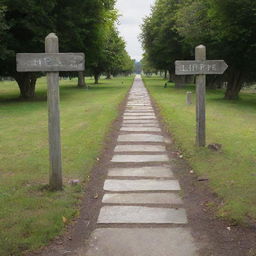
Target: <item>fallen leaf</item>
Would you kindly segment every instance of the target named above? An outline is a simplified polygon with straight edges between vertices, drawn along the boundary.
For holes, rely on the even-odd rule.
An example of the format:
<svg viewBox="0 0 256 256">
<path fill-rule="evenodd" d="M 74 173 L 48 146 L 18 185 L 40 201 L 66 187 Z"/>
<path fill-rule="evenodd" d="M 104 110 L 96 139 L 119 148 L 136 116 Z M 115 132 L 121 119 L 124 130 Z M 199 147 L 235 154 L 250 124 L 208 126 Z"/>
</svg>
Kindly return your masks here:
<svg viewBox="0 0 256 256">
<path fill-rule="evenodd" d="M 66 224 L 67 224 L 68 220 L 67 218 L 63 216 L 62 219 L 63 223 Z"/>
</svg>

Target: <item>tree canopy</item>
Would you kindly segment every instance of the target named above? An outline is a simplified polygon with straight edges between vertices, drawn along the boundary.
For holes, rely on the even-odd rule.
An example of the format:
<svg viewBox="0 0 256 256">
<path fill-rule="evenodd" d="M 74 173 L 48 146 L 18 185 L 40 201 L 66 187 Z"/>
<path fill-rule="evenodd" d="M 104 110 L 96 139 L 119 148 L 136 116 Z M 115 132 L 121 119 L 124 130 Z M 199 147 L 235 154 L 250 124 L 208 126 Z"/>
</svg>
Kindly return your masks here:
<svg viewBox="0 0 256 256">
<path fill-rule="evenodd" d="M 95 74 L 95 68 L 104 58 L 109 61 L 102 67 L 100 73 L 109 71 L 111 65 L 111 72 L 116 72 L 122 68 L 115 68 L 115 64 L 121 66 L 120 61 L 112 58 L 112 62 L 107 58 L 106 39 L 109 33 L 114 34 L 116 40 L 112 42 L 112 50 L 119 49 L 118 54 L 122 51 L 123 57 L 127 57 L 127 52 L 125 52 L 125 45 L 123 41 L 117 33 L 114 25 L 118 17 L 115 7 L 115 0 L 78 0 L 74 1 L 64 0 L 46 0 L 42 1 L 34 0 L 0 0 L 0 6 L 5 6 L 5 16 L 3 9 L 0 9 L 0 19 L 1 47 L 6 44 L 6 50 L 0 49 L 0 75 L 14 77 L 18 83 L 22 97 L 29 98 L 34 96 L 36 79 L 41 74 L 27 73 L 17 73 L 15 55 L 19 52 L 44 52 L 44 39 L 50 32 L 54 32 L 58 35 L 60 42 L 60 51 L 63 52 L 71 51 L 84 52 L 86 57 L 86 70 L 87 74 Z M 112 29 L 105 29 L 108 27 Z"/>
<path fill-rule="evenodd" d="M 158 65 L 164 63 L 171 69 L 175 59 L 187 59 L 193 57 L 194 47 L 200 44 L 205 44 L 207 47 L 208 58 L 217 59 L 223 59 L 228 63 L 229 67 L 228 71 L 223 78 L 229 83 L 225 95 L 226 99 L 236 99 L 244 83 L 254 81 L 255 77 L 256 39 L 256 2 L 252 0 L 180 0 L 157 0 L 150 16 L 146 18 L 143 25 L 142 40 L 145 51 L 152 66 L 158 69 L 163 69 L 166 65 Z"/>
</svg>

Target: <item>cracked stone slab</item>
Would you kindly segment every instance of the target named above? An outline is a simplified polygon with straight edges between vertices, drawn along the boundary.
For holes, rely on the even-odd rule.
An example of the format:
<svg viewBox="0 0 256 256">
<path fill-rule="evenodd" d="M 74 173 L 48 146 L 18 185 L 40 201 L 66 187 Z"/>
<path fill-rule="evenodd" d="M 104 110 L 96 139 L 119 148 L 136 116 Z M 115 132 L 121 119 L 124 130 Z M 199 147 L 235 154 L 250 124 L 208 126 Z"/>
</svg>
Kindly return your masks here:
<svg viewBox="0 0 256 256">
<path fill-rule="evenodd" d="M 159 145 L 117 145 L 114 151 L 117 152 L 166 152 L 166 150 L 165 146 Z"/>
<path fill-rule="evenodd" d="M 165 154 L 161 154 L 163 155 L 114 155 L 111 161 L 111 162 L 116 163 L 138 163 L 155 162 L 169 162 L 169 157 Z"/>
<path fill-rule="evenodd" d="M 173 178 L 174 176 L 172 171 L 170 167 L 154 166 L 152 167 L 147 167 L 127 168 L 113 168 L 108 171 L 108 176 L 113 177 L 134 177 L 161 178 Z"/>
<path fill-rule="evenodd" d="M 148 224 L 146 223 L 155 224 L 188 224 L 186 213 L 184 209 L 170 208 L 158 208 L 138 206 L 105 206 L 101 208 L 99 217 L 97 223 L 102 224 L 118 223 L 119 224 Z"/>
<path fill-rule="evenodd" d="M 105 194 L 102 202 L 106 204 L 169 204 L 178 205 L 183 203 L 182 200 L 177 194 L 173 193 L 135 193 L 121 194 L 116 193 L 112 194 Z"/>
<path fill-rule="evenodd" d="M 199 249 L 194 240 L 189 229 L 187 228 L 177 227 L 179 228 L 153 228 L 116 228 L 96 229 L 92 234 L 89 241 L 87 254 L 82 254 L 80 255 L 91 256 L 162 256 L 197 256 L 199 255 L 198 251 Z"/>
<path fill-rule="evenodd" d="M 118 140 L 116 141 L 121 142 L 159 142 L 163 143 L 164 141 L 164 137 L 162 135 L 148 134 L 127 134 L 125 135 L 119 135 Z"/>
<path fill-rule="evenodd" d="M 178 181 L 176 180 L 128 180 L 113 180 L 109 179 L 105 181 L 104 186 L 104 190 L 109 191 L 117 192 L 148 191 L 178 191 L 180 190 L 180 186 Z"/>
<path fill-rule="evenodd" d="M 134 127 L 121 127 L 121 131 L 130 132 L 161 132 L 161 129 L 160 128 L 152 127 L 136 127 L 132 126 Z"/>
</svg>

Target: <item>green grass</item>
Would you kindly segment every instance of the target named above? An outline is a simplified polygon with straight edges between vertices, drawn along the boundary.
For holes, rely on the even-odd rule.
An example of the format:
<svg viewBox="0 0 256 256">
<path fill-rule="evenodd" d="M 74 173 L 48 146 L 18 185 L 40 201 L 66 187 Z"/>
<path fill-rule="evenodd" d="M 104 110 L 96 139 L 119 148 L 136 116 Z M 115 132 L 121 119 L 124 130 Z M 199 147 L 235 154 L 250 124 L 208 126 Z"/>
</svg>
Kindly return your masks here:
<svg viewBox="0 0 256 256">
<path fill-rule="evenodd" d="M 247 223 L 256 221 L 256 115 L 256 95 L 242 93 L 239 101 L 227 101 L 223 99 L 224 95 L 223 91 L 207 91 L 207 143 L 221 143 L 223 148 L 221 152 L 213 152 L 207 149 L 199 149 L 195 147 L 195 86 L 188 86 L 183 89 L 175 89 L 173 85 L 169 83 L 168 88 L 164 90 L 164 85 L 165 81 L 161 78 L 144 78 L 149 90 L 160 109 L 162 117 L 163 117 L 169 130 L 173 135 L 178 146 L 184 153 L 184 155 L 198 175 L 208 176 L 210 183 L 210 187 L 215 191 L 224 202 L 218 206 L 217 215 L 233 221 L 236 223 Z M 193 106 L 186 106 L 186 93 L 189 89 L 194 95 Z"/>
<path fill-rule="evenodd" d="M 38 80 L 35 100 L 28 102 L 17 100 L 19 93 L 15 82 L 0 82 L 0 209 L 0 256 L 20 255 L 25 251 L 36 249 L 44 245 L 61 232 L 65 225 L 62 220 L 62 215 L 69 220 L 78 214 L 78 206 L 84 186 L 90 175 L 90 171 L 101 151 L 105 137 L 110 130 L 111 124 L 118 115 L 118 106 L 122 101 L 131 85 L 133 78 L 118 78 L 111 80 L 101 80 L 101 84 L 93 85 L 91 80 L 87 80 L 91 86 L 90 90 L 76 88 L 76 80 L 62 80 L 60 88 L 63 161 L 64 191 L 55 193 L 47 191 L 49 169 L 48 158 L 47 110 L 46 93 L 46 82 L 45 77 Z M 67 183 L 72 179 L 80 179 L 83 183 L 77 186 L 72 186 Z"/>
</svg>

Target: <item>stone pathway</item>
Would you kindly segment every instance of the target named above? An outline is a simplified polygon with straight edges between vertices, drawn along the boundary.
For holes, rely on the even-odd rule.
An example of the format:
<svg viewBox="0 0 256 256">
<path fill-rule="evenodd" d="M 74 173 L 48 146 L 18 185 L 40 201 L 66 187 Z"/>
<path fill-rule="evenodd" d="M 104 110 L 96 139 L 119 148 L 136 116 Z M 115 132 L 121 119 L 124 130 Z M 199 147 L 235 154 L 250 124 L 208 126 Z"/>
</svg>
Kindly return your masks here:
<svg viewBox="0 0 256 256">
<path fill-rule="evenodd" d="M 161 130 L 148 94 L 140 77 L 141 76 L 137 76 L 131 89 L 117 143 L 111 163 L 111 167 L 108 171 L 108 177 L 104 185 L 104 189 L 105 193 L 102 201 L 103 205 L 98 218 L 96 230 L 92 234 L 88 243 L 87 252 L 82 255 L 89 256 L 198 256 L 197 247 L 191 235 L 186 214 L 180 194 L 180 186 L 178 180 L 175 179 L 165 145 L 166 139 L 161 135 Z"/>
</svg>

